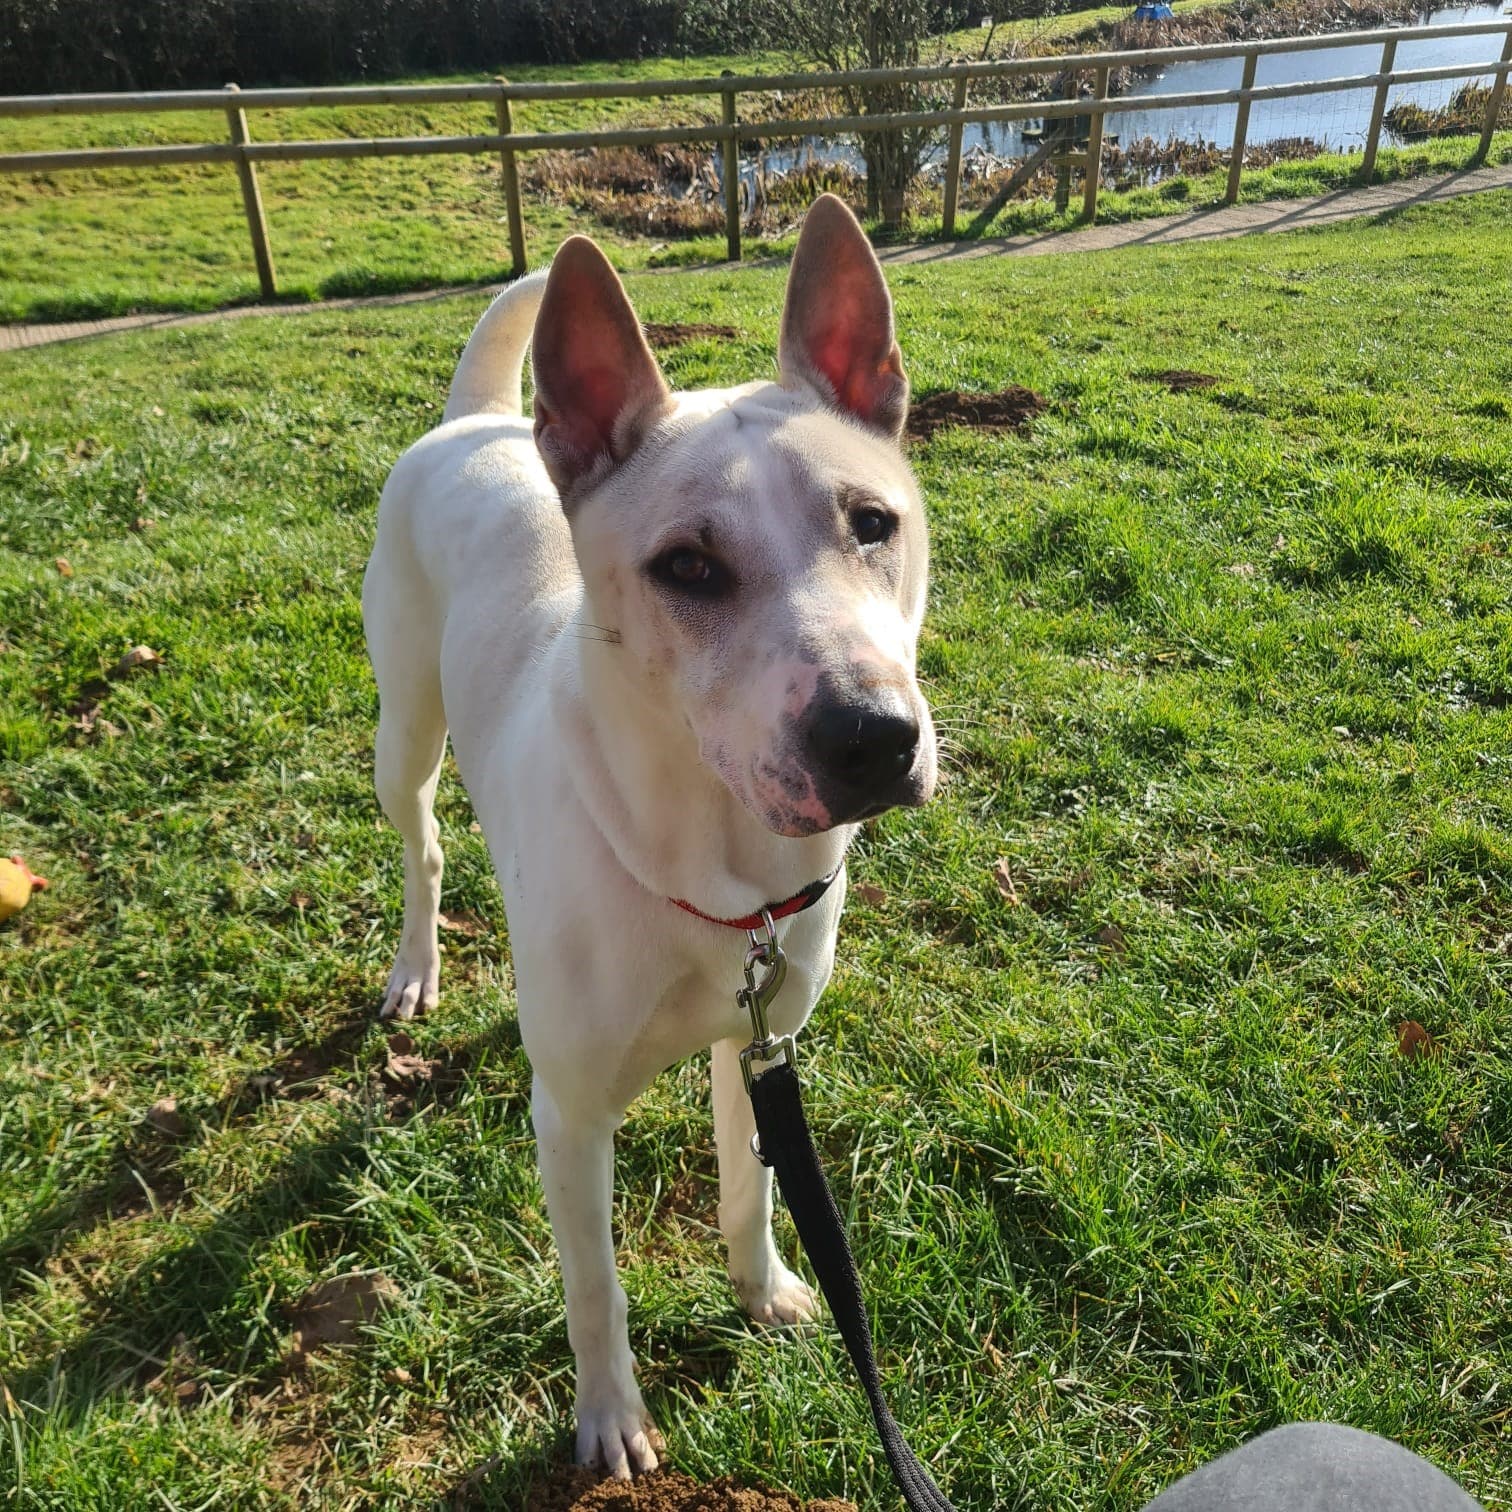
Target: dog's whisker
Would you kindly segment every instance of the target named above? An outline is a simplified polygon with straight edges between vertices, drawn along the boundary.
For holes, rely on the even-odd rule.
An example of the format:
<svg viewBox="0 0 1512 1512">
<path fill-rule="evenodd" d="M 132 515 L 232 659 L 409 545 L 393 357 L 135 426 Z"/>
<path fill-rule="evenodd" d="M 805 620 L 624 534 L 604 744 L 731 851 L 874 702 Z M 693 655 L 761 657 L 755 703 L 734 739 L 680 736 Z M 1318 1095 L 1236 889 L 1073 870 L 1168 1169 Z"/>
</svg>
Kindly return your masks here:
<svg viewBox="0 0 1512 1512">
<path fill-rule="evenodd" d="M 591 640 L 610 645 L 622 645 L 622 638 L 619 631 L 605 627 L 581 622 L 572 622 L 569 628 L 573 631 L 575 638 Z"/>
</svg>

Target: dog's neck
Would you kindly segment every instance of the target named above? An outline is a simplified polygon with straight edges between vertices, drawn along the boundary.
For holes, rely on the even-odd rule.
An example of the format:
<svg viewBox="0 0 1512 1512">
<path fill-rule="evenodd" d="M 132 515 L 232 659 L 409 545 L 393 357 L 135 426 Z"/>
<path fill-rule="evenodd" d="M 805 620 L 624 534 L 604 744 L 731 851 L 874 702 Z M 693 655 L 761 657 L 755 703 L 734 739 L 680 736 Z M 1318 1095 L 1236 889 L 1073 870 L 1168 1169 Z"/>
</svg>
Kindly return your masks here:
<svg viewBox="0 0 1512 1512">
<path fill-rule="evenodd" d="M 716 918 L 736 917 L 790 896 L 839 867 L 856 827 L 847 824 L 811 837 L 777 836 L 749 812 L 699 754 L 696 738 L 677 708 L 646 689 L 618 645 L 571 638 L 560 648 L 576 661 L 575 676 L 564 681 L 562 716 L 575 723 L 580 740 L 569 744 L 579 798 L 621 864 L 640 885 L 664 897 L 683 899 Z"/>
</svg>

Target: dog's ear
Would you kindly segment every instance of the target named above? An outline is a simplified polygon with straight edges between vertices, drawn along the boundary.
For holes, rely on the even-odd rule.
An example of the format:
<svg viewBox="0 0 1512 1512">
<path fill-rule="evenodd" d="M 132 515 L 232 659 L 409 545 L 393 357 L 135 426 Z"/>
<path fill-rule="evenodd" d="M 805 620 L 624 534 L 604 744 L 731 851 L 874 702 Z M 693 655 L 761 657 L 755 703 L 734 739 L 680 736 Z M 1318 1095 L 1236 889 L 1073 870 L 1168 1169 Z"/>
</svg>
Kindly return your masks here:
<svg viewBox="0 0 1512 1512">
<path fill-rule="evenodd" d="M 671 405 L 670 392 L 618 277 L 600 249 L 586 236 L 574 236 L 563 244 L 552 263 L 532 337 L 535 444 L 565 503 L 631 454 Z"/>
<path fill-rule="evenodd" d="M 825 193 L 808 210 L 791 266 L 779 342 L 779 365 L 784 386 L 808 385 L 829 403 L 891 437 L 899 436 L 907 413 L 908 383 L 894 333 L 892 301 L 877 260 L 861 227 L 840 199 Z"/>
</svg>

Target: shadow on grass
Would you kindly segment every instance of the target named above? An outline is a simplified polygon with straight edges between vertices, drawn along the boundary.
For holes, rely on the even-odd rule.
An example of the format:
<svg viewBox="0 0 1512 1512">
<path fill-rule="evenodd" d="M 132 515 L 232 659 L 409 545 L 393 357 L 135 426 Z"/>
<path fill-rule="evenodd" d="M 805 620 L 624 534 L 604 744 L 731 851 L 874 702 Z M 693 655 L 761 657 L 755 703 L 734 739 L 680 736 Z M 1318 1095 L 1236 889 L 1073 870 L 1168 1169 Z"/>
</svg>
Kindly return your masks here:
<svg viewBox="0 0 1512 1512">
<path fill-rule="evenodd" d="M 19 1267 L 36 1265 L 67 1239 L 99 1222 L 135 1218 L 155 1209 L 174 1206 L 185 1194 L 185 1184 L 176 1172 L 176 1147 L 150 1128 L 133 1132 L 120 1141 L 108 1162 L 107 1173 L 90 1184 L 28 1214 L 11 1232 L 0 1237 L 0 1268 L 13 1276 Z M 374 1017 L 370 1007 L 342 1017 L 318 1042 L 290 1050 L 197 1117 L 197 1122 L 222 1128 L 245 1119 L 268 1095 L 278 1092 L 294 1101 L 317 1095 L 314 1079 L 328 1074 L 345 1059 L 356 1070 L 357 1053 Z M 0 1283 L 0 1300 L 11 1288 Z"/>
<path fill-rule="evenodd" d="M 371 1161 L 370 1134 L 374 1126 L 448 1107 L 466 1087 L 471 1069 L 520 1043 L 513 1015 L 446 1053 L 429 1085 L 400 1095 L 376 1080 L 342 1103 L 338 1125 L 295 1149 L 249 1193 L 219 1205 L 208 1191 L 199 1212 L 215 1213 L 203 1226 L 186 1222 L 176 1247 L 157 1246 L 146 1260 L 113 1285 L 88 1293 L 83 1308 L 87 1326 L 64 1350 L 19 1372 L 7 1383 L 20 1406 L 46 1410 L 53 1421 L 78 1425 L 96 1400 L 124 1388 L 138 1387 L 169 1364 L 177 1335 L 195 1341 L 206 1367 L 245 1370 L 251 1343 L 241 1342 L 241 1361 L 228 1360 L 238 1341 L 216 1338 L 214 1321 L 233 1301 L 268 1242 L 320 1211 L 351 1176 Z M 41 1264 L 71 1237 L 93 1227 L 173 1206 L 195 1194 L 175 1171 L 174 1149 L 125 1140 L 109 1173 L 85 1189 L 41 1211 L 0 1242 L 0 1260 L 14 1276 L 21 1264 Z M 347 1014 L 319 1041 L 289 1051 L 270 1071 L 257 1074 L 202 1116 L 222 1129 L 249 1121 L 274 1088 L 262 1086 L 267 1077 L 283 1078 L 278 1095 L 293 1101 L 327 1094 L 329 1072 L 348 1066 L 357 1078 L 370 1077 L 358 1053 L 373 1020 L 367 1004 L 360 1018 Z"/>
</svg>

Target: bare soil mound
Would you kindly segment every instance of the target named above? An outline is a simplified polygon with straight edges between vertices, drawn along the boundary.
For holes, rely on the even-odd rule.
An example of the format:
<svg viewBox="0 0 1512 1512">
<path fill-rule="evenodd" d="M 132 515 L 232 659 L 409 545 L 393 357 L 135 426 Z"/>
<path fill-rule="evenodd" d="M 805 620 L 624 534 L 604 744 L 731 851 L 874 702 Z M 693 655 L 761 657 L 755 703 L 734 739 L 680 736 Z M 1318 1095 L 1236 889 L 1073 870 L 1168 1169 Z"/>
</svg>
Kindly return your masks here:
<svg viewBox="0 0 1512 1512">
<path fill-rule="evenodd" d="M 739 1485 L 727 1476 L 711 1483 L 699 1483 L 679 1471 L 663 1469 L 629 1482 L 602 1480 L 591 1470 L 567 1467 L 553 1474 L 549 1480 L 533 1489 L 528 1502 L 529 1512 L 857 1512 L 852 1503 L 830 1499 L 804 1503 L 792 1494 Z"/>
<path fill-rule="evenodd" d="M 1217 376 L 1190 370 L 1174 369 L 1138 375 L 1142 381 L 1163 384 L 1171 393 L 1179 393 L 1197 389 L 1212 387 L 1220 381 Z"/>
<path fill-rule="evenodd" d="M 737 329 L 728 325 L 705 323 L 659 323 L 647 322 L 642 325 L 649 343 L 653 348 L 664 349 L 676 347 L 696 339 L 706 338 L 735 339 L 741 334 Z"/>
<path fill-rule="evenodd" d="M 915 401 L 910 408 L 905 432 L 913 440 L 927 440 L 943 428 L 955 426 L 998 432 L 1027 430 L 1033 419 L 1047 407 L 1047 401 L 1037 393 L 1021 386 L 1013 386 L 996 393 L 973 393 L 956 390 L 937 393 Z"/>
</svg>

